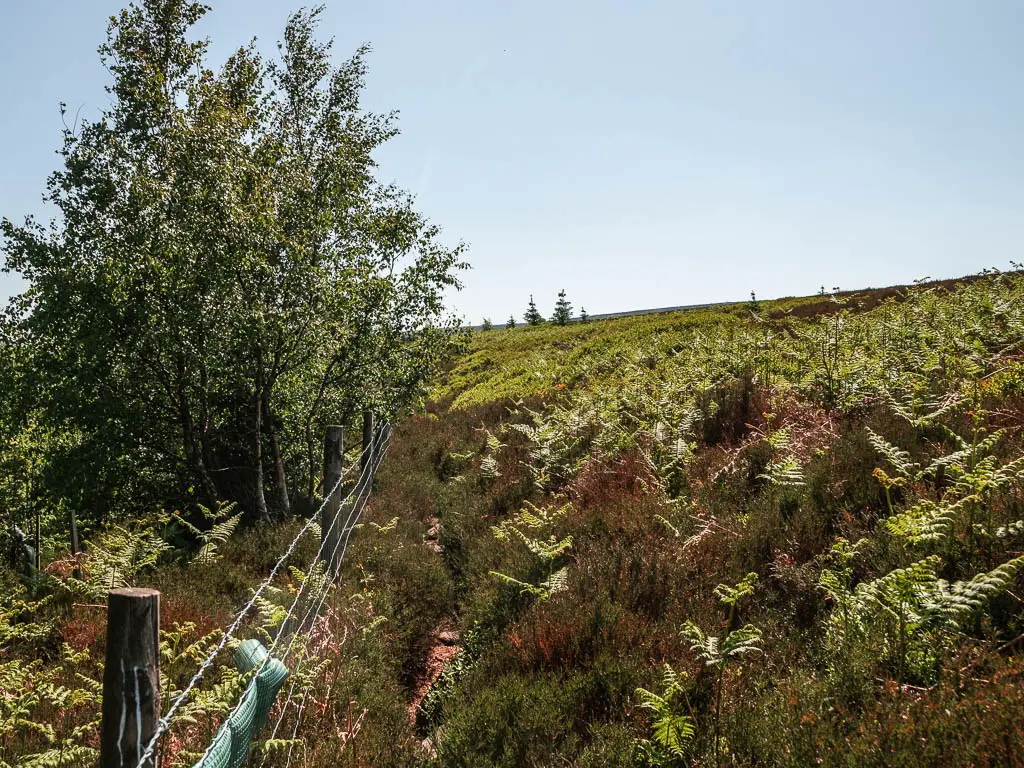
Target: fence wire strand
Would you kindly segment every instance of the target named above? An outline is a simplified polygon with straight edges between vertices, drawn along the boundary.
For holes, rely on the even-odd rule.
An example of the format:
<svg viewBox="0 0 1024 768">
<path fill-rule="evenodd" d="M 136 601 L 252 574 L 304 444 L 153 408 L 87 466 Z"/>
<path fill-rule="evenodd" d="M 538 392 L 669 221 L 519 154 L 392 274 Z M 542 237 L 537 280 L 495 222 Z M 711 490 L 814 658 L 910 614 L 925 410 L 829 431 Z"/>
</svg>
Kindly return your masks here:
<svg viewBox="0 0 1024 768">
<path fill-rule="evenodd" d="M 344 540 L 340 536 L 331 559 L 341 546 L 343 551 L 337 561 L 339 565 L 343 560 L 352 533 L 362 515 L 369 498 L 371 487 L 367 483 L 365 496 L 361 493 L 351 506 L 343 531 Z M 311 636 L 324 604 L 333 580 L 328 580 L 313 598 L 288 647 L 283 654 L 287 655 L 301 632 L 306 620 L 312 611 L 313 617 L 306 636 Z M 294 676 L 287 696 L 269 739 L 274 740 L 293 697 L 296 683 Z M 374 473 L 380 465 L 390 448 L 389 436 L 379 443 L 380 455 L 374 463 Z M 305 649 L 301 655 L 298 670 L 306 658 Z"/>
<path fill-rule="evenodd" d="M 328 580 L 320 591 L 312 598 L 310 605 L 302 619 L 285 653 L 289 653 L 296 639 L 301 633 L 310 612 L 314 613 L 306 636 L 311 636 L 314 627 L 324 605 L 328 593 L 333 582 Z M 361 493 L 349 510 L 343 529 L 344 548 L 338 560 L 339 566 L 344 559 L 351 535 L 369 500 L 371 487 L 368 483 L 366 497 L 362 497 Z M 270 735 L 270 739 L 274 738 L 279 730 L 294 692 L 296 682 L 294 677 L 281 713 Z M 389 437 L 381 441 L 380 456 L 376 461 L 374 472 L 380 466 L 391 447 Z M 332 554 L 332 561 L 339 548 L 343 545 L 343 541 L 340 536 Z M 299 665 L 300 670 L 306 655 L 303 651 Z M 312 608 L 315 603 L 315 610 Z"/>
<path fill-rule="evenodd" d="M 287 758 L 286 768 L 290 768 L 292 760 L 292 752 L 299 728 L 301 724 L 304 708 L 309 691 L 308 685 L 302 695 L 297 712 Z M 365 507 L 365 502 L 359 509 L 354 522 L 347 529 L 345 538 L 345 542 L 339 562 L 343 560 L 352 531 L 360 518 Z M 382 461 L 390 447 L 390 440 L 388 440 L 378 461 Z M 275 733 L 280 722 L 280 718 L 278 723 L 275 727 Z M 323 598 L 321 598 L 321 607 L 323 602 Z"/>
<path fill-rule="evenodd" d="M 158 720 L 156 728 L 136 766 L 140 768 L 154 756 L 160 737 L 167 732 L 177 712 L 214 662 L 217 656 L 225 647 L 265 590 L 271 584 L 283 565 L 293 554 L 299 542 L 319 518 L 323 510 L 357 463 L 353 463 L 339 478 L 330 493 L 326 494 L 319 508 L 310 516 L 247 603 L 242 607 L 217 644 L 204 659 L 196 673 L 174 701 L 165 715 Z M 359 463 L 368 456 L 353 491 L 341 502 L 342 506 L 363 483 L 364 479 L 375 470 L 373 456 L 375 441 L 371 441 L 360 453 Z M 301 587 L 271 647 L 276 645 L 302 591 Z M 322 542 L 317 557 L 322 553 L 328 537 L 322 536 Z M 260 668 L 271 658 L 269 651 Z M 329 530 L 333 530 L 334 520 Z"/>
</svg>

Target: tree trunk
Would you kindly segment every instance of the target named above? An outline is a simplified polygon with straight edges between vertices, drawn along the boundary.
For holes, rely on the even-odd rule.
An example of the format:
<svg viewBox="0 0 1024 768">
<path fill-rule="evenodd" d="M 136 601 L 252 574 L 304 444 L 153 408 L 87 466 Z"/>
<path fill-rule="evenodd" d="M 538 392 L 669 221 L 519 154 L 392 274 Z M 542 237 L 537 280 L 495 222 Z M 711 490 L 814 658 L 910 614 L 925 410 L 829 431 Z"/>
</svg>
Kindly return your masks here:
<svg viewBox="0 0 1024 768">
<path fill-rule="evenodd" d="M 261 382 L 257 382 L 256 390 L 254 396 L 254 405 L 255 427 L 253 435 L 254 471 L 254 515 L 258 521 L 270 521 L 264 493 L 264 482 L 262 444 L 263 388 Z"/>
<path fill-rule="evenodd" d="M 312 412 L 305 421 L 305 434 L 307 453 L 308 474 L 307 475 L 307 498 L 312 500 L 315 492 L 315 481 L 316 473 L 314 461 L 314 454 L 312 432 Z"/>
<path fill-rule="evenodd" d="M 73 570 L 74 577 L 78 579 L 82 579 L 81 570 L 78 566 L 78 560 L 77 555 L 81 550 L 79 534 L 77 523 L 77 514 L 74 506 L 70 506 L 70 530 L 72 554 L 76 564 Z"/>
<path fill-rule="evenodd" d="M 35 516 L 34 535 L 35 557 L 35 567 L 37 571 L 41 569 L 41 514 L 37 506 Z"/>
<path fill-rule="evenodd" d="M 204 503 L 211 509 L 215 509 L 218 496 L 217 488 L 207 469 L 204 452 L 195 433 L 195 427 L 188 401 L 182 395 L 179 400 L 179 415 L 182 432 L 183 446 L 191 468 L 202 489 Z"/>
<path fill-rule="evenodd" d="M 307 412 L 305 420 L 305 434 L 307 446 L 308 473 L 307 484 L 307 498 L 313 499 L 316 489 L 317 465 L 315 459 L 316 445 L 312 431 L 313 421 L 322 403 L 328 384 L 328 380 L 334 365 L 333 360 L 327 367 L 320 381 L 318 392 Z"/>
<path fill-rule="evenodd" d="M 73 555 L 77 555 L 80 550 L 80 545 L 78 528 L 77 523 L 77 515 L 74 507 L 71 507 L 70 512 L 70 529 L 72 553 Z"/>
<path fill-rule="evenodd" d="M 276 502 L 281 512 L 286 516 L 290 513 L 290 506 L 285 469 L 277 435 L 274 421 L 269 404 L 269 393 L 263 396 L 263 412 L 270 440 L 273 465 Z"/>
</svg>

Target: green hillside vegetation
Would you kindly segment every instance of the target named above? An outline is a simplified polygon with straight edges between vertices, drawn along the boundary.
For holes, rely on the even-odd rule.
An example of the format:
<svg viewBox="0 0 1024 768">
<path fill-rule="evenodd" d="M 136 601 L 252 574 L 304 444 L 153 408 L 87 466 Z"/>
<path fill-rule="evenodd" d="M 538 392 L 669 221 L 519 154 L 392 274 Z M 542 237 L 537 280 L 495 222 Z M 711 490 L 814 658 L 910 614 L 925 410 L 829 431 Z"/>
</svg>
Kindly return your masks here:
<svg viewBox="0 0 1024 768">
<path fill-rule="evenodd" d="M 566 328 L 545 327 L 479 335 L 439 389 L 439 422 L 463 424 L 461 438 L 442 458 L 439 471 L 463 487 L 439 508 L 441 538 L 458 593 L 456 604 L 472 641 L 428 697 L 422 715 L 444 765 L 500 764 L 687 765 L 1003 765 L 1021 752 L 1019 674 L 1024 466 L 1024 280 L 1019 272 L 957 283 L 620 319 Z"/>
<path fill-rule="evenodd" d="M 1005 766 L 1024 755 L 1022 671 L 1024 627 L 1024 274 L 1010 271 L 958 282 L 574 324 L 479 332 L 438 383 L 425 411 L 401 422 L 323 620 L 304 642 L 296 691 L 309 696 L 315 711 L 298 724 L 295 706 L 282 711 L 284 738 L 255 745 L 265 765 L 297 765 L 578 766 Z M 38 578 L 8 568 L 0 608 L 0 766 L 87 765 L 94 757 L 103 614 L 93 607 L 111 582 L 158 586 L 163 592 L 165 692 L 181 690 L 201 656 L 298 528 L 294 520 L 231 527 L 234 509 L 208 510 L 191 529 L 164 512 L 96 530 L 75 560 L 52 544 Z M 236 699 L 242 684 L 226 651 L 163 750 L 164 766 L 190 766 Z M 282 619 L 282 605 L 303 580 L 323 577 L 304 570 L 317 545 L 311 535 L 241 636 L 265 637 Z"/>
<path fill-rule="evenodd" d="M 433 397 L 457 409 L 507 398 L 522 398 L 549 391 L 558 384 L 577 386 L 593 373 L 600 378 L 604 366 L 613 365 L 616 358 L 626 361 L 654 353 L 660 365 L 678 354 L 677 345 L 682 349 L 704 336 L 718 344 L 720 328 L 732 328 L 721 336 L 733 345 L 766 343 L 779 349 L 803 327 L 801 320 L 825 316 L 860 314 L 883 303 L 902 302 L 911 289 L 905 286 L 808 297 L 792 297 L 775 300 L 718 305 L 714 307 L 630 316 L 564 326 L 549 324 L 508 329 L 503 333 L 476 333 L 470 350 L 460 358 L 434 391 Z M 929 283 L 931 289 L 946 291 L 975 281 L 975 277 Z M 754 352 L 741 349 L 740 354 L 746 361 Z M 810 354 L 810 350 L 790 350 L 789 354 Z"/>
</svg>

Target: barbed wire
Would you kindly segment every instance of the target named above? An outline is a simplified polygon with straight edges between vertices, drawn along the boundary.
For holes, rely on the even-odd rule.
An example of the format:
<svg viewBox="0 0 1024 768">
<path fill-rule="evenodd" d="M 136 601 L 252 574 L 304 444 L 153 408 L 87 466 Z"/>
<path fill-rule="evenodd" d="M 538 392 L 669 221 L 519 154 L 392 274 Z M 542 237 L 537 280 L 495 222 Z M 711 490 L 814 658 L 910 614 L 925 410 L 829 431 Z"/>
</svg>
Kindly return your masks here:
<svg viewBox="0 0 1024 768">
<path fill-rule="evenodd" d="M 156 746 L 160 738 L 169 729 L 170 724 L 178 710 L 212 665 L 217 655 L 222 651 L 265 590 L 273 581 L 282 566 L 293 553 L 302 537 L 309 531 L 344 480 L 346 473 L 342 473 L 330 493 L 326 494 L 320 507 L 311 515 L 275 564 L 266 578 L 256 589 L 252 597 L 240 610 L 220 640 L 204 659 L 196 673 L 174 701 L 166 714 L 158 720 L 156 728 L 137 764 L 137 768 L 141 768 L 155 754 Z M 360 477 L 360 481 L 368 468 L 373 468 L 372 453 L 374 440 L 363 448 L 359 458 L 361 463 L 363 458 L 369 456 L 371 460 L 365 462 Z M 327 537 L 322 537 L 321 552 L 327 541 Z M 355 461 L 349 468 L 349 473 L 356 465 Z M 263 663 L 270 658 L 269 652 Z"/>
<path fill-rule="evenodd" d="M 356 485 L 346 498 L 339 505 L 339 513 L 334 516 L 327 530 L 326 535 L 322 535 L 320 548 L 314 556 L 306 570 L 307 574 L 311 574 L 317 562 L 321 561 L 325 546 L 330 539 L 330 534 L 340 517 L 340 508 L 353 494 L 359 488 L 356 503 L 362 498 L 362 489 L 370 486 L 370 480 L 375 470 L 371 450 L 370 459 L 364 466 Z M 260 664 L 253 670 L 253 674 L 257 676 L 273 657 L 273 653 L 285 631 L 296 607 L 311 580 L 307 577 L 302 583 L 292 602 L 280 624 L 278 631 Z M 212 750 L 217 740 L 213 740 L 207 747 L 199 761 L 200 766 Z M 244 693 L 227 717 L 229 719 L 239 710 L 245 700 Z M 371 441 L 369 447 L 375 449 L 375 441 Z M 292 644 L 297 634 L 293 633 Z M 340 483 L 335 486 L 336 491 Z M 322 508 L 327 504 L 328 498 Z M 336 545 L 334 551 L 338 551 Z"/>
<path fill-rule="evenodd" d="M 292 735 L 287 757 L 286 768 L 290 767 L 294 745 L 301 722 L 305 704 L 309 691 L 308 685 L 303 692 L 298 709 Z M 352 533 L 365 507 L 365 503 L 360 509 L 355 521 L 351 525 L 347 527 L 345 542 L 339 561 L 343 560 Z M 382 461 L 390 447 L 390 436 L 389 436 L 379 461 Z M 277 725 L 275 725 L 274 733 L 271 738 L 276 735 Z M 323 598 L 321 598 L 321 607 L 323 602 Z M 318 606 L 318 613 L 320 609 Z"/>
<path fill-rule="evenodd" d="M 334 562 L 334 556 L 344 543 L 344 547 L 337 561 L 338 566 L 343 560 L 352 532 L 357 525 L 368 501 L 372 487 L 368 482 L 365 488 L 366 496 L 361 492 L 352 505 L 343 528 L 344 541 L 340 536 L 328 562 Z M 334 578 L 327 580 L 312 599 L 308 608 L 283 655 L 288 655 L 312 612 L 313 616 L 306 636 L 311 636 Z M 293 678 L 279 716 L 268 740 L 274 740 L 285 716 L 288 707 L 292 700 L 297 682 L 295 676 L 305 659 L 305 647 L 299 665 L 293 673 Z M 373 463 L 374 475 L 390 448 L 390 435 L 383 439 L 380 456 Z M 266 754 L 261 767 L 266 761 Z"/>
</svg>

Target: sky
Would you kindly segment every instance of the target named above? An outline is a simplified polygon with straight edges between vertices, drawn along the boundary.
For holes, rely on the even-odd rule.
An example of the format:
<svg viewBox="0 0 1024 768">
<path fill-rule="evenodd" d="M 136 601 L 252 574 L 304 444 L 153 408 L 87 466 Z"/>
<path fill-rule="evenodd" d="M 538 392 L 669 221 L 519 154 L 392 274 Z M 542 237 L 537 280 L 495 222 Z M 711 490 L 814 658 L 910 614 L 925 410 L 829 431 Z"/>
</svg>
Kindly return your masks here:
<svg viewBox="0 0 1024 768">
<path fill-rule="evenodd" d="M 895 0 L 853 3 L 789 0 L 769 2 L 552 0 L 425 2 L 328 0 L 320 32 L 333 39 L 338 63 L 365 41 L 373 46 L 364 104 L 371 111 L 399 110 L 402 134 L 379 151 L 380 178 L 408 189 L 449 243 L 466 242 L 472 267 L 450 305 L 470 323 L 522 315 L 531 294 L 548 315 L 560 289 L 591 314 L 676 305 L 817 293 L 820 286 L 849 289 L 963 275 L 1024 260 L 1024 45 L 1024 4 L 1016 0 Z M 93 119 L 107 102 L 107 75 L 96 54 L 109 16 L 125 4 L 121 0 L 0 0 L 0 217 L 51 216 L 40 200 L 46 178 L 58 163 L 61 101 Z M 200 25 L 216 63 L 253 37 L 271 55 L 293 4 L 274 0 L 210 0 L 213 10 Z M 22 289 L 17 277 L 0 274 L 0 298 Z"/>
</svg>

